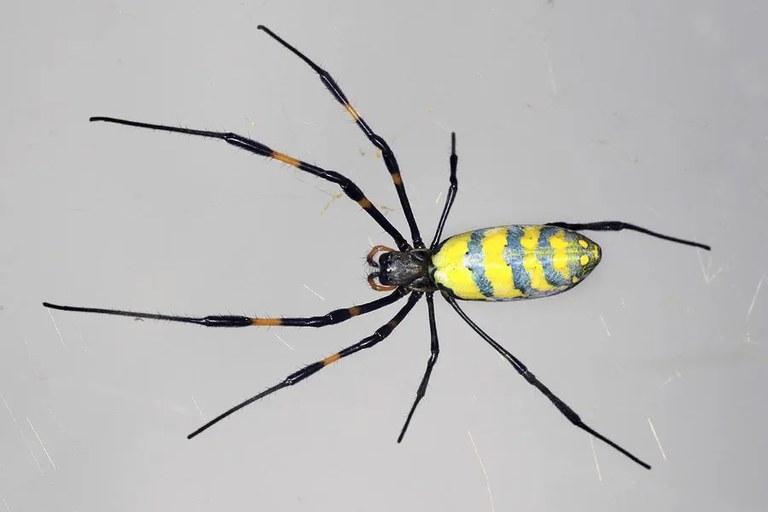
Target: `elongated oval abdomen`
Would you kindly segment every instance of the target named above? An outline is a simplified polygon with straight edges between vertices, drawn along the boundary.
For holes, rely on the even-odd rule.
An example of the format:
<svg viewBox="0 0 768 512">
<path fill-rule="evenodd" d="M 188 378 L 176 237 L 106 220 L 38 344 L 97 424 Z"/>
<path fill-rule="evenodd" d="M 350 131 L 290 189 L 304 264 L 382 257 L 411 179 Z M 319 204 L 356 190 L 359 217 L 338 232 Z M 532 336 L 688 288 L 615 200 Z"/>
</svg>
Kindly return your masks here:
<svg viewBox="0 0 768 512">
<path fill-rule="evenodd" d="M 442 242 L 432 257 L 431 276 L 436 285 L 442 290 L 459 299 L 502 301 L 545 297 L 566 291 L 574 286 L 588 275 L 600 261 L 601 249 L 595 242 L 577 232 L 557 227 L 544 225 L 511 225 L 477 230 L 453 236 Z"/>
</svg>

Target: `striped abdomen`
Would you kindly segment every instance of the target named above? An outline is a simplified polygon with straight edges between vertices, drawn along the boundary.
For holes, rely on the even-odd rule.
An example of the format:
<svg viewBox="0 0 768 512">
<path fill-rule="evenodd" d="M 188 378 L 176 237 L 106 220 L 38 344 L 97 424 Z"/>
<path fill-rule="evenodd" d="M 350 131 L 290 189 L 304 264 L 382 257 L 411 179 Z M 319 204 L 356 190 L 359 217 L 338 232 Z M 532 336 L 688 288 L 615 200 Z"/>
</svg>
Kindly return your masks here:
<svg viewBox="0 0 768 512">
<path fill-rule="evenodd" d="M 577 232 L 547 225 L 511 225 L 477 230 L 453 236 L 442 242 L 432 257 L 432 279 L 440 289 L 460 299 L 471 300 L 492 300 L 501 301 L 543 297 L 563 292 L 571 288 L 587 276 L 600 261 L 601 249 L 595 242 Z"/>
</svg>

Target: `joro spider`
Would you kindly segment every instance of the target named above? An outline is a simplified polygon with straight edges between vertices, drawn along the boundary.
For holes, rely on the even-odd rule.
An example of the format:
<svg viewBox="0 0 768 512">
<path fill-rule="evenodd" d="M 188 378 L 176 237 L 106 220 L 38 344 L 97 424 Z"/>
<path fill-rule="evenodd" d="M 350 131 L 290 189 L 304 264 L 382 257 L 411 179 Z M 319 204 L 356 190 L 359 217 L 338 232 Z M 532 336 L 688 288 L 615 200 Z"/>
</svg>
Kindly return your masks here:
<svg viewBox="0 0 768 512">
<path fill-rule="evenodd" d="M 456 142 L 455 134 L 451 134 L 450 186 L 434 236 L 429 246 L 424 244 L 411 208 L 396 158 L 386 141 L 369 127 L 328 72 L 266 27 L 257 26 L 312 68 L 337 101 L 343 106 L 371 143 L 380 151 L 395 188 L 410 231 L 411 243 L 393 226 L 350 179 L 337 172 L 324 169 L 276 151 L 261 143 L 234 133 L 198 130 L 105 117 L 90 117 L 91 120 L 218 139 L 255 154 L 274 159 L 337 185 L 351 199 L 357 202 L 394 241 L 398 249 L 377 245 L 368 253 L 367 260 L 372 269 L 367 281 L 374 290 L 392 292 L 387 296 L 361 305 L 338 309 L 324 315 L 311 317 L 253 317 L 226 315 L 192 317 L 42 303 L 45 307 L 58 310 L 102 314 L 197 324 L 209 327 L 283 326 L 320 327 L 339 323 L 382 308 L 408 296 L 406 303 L 390 320 L 371 335 L 321 360 L 308 365 L 289 375 L 282 381 L 227 410 L 188 435 L 191 439 L 240 409 L 272 393 L 300 382 L 341 359 L 374 346 L 389 336 L 422 297 L 426 297 L 431 338 L 431 353 L 415 397 L 397 440 L 401 442 L 418 405 L 425 395 L 430 377 L 439 354 L 439 344 L 432 296 L 438 292 L 467 324 L 498 353 L 530 384 L 540 391 L 572 424 L 607 444 L 646 469 L 652 467 L 584 423 L 576 412 L 552 392 L 518 359 L 473 322 L 458 304 L 457 300 L 509 301 L 551 296 L 572 289 L 593 270 L 601 258 L 600 245 L 579 233 L 586 230 L 603 231 L 631 230 L 673 242 L 709 250 L 707 245 L 662 234 L 622 221 L 605 221 L 586 223 L 551 222 L 539 225 L 512 225 L 474 230 L 442 240 L 441 235 L 458 190 Z"/>
</svg>

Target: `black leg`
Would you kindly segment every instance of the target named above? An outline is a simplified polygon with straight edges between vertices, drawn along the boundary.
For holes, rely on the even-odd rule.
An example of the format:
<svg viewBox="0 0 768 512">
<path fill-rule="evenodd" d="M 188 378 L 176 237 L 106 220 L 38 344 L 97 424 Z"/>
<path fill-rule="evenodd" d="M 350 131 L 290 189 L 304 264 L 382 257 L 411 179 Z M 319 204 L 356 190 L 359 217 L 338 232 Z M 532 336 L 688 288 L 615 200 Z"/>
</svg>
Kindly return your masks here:
<svg viewBox="0 0 768 512">
<path fill-rule="evenodd" d="M 456 196 L 458 187 L 457 174 L 457 169 L 458 157 L 456 153 L 456 136 L 454 131 L 451 135 L 451 142 L 450 171 L 450 184 L 443 211 L 440 218 L 430 249 L 434 250 L 439 243 L 444 226 Z"/>
<path fill-rule="evenodd" d="M 353 317 L 362 315 L 376 310 L 393 303 L 403 297 L 409 291 L 404 288 L 397 288 L 392 294 L 374 301 L 357 306 L 335 310 L 321 316 L 307 317 L 253 317 L 229 315 L 217 315 L 202 317 L 191 317 L 148 313 L 120 310 L 60 305 L 43 302 L 43 306 L 52 309 L 66 311 L 101 314 L 196 324 L 208 327 L 237 327 L 262 326 L 322 327 L 346 321 Z"/>
<path fill-rule="evenodd" d="M 601 222 L 583 223 L 576 223 L 556 222 L 546 223 L 549 225 L 577 231 L 582 230 L 607 231 L 612 231 L 631 230 L 662 239 L 707 250 L 712 250 L 709 245 L 665 235 L 631 224 L 620 221 L 599 221 Z"/>
<path fill-rule="evenodd" d="M 407 302 L 390 321 L 375 331 L 374 334 L 322 360 L 312 363 L 293 373 L 276 385 L 242 402 L 226 411 L 188 435 L 188 439 L 191 439 L 240 409 L 254 402 L 279 390 L 302 381 L 329 365 L 358 351 L 372 347 L 386 338 L 411 310 L 421 297 L 421 292 L 412 292 Z"/>
<path fill-rule="evenodd" d="M 329 73 L 320 67 L 300 51 L 263 25 L 256 27 L 265 32 L 282 45 L 300 58 L 318 74 L 322 82 L 335 98 L 346 110 L 372 144 L 382 152 L 382 156 L 396 189 L 402 208 L 410 229 L 413 243 L 416 248 L 425 248 L 407 196 L 398 164 L 394 154 L 385 140 L 373 131 L 349 101 L 342 90 Z"/>
<path fill-rule="evenodd" d="M 359 204 L 395 241 L 401 251 L 407 250 L 411 247 L 401 234 L 383 215 L 362 192 L 358 186 L 349 179 L 338 172 L 326 170 L 276 151 L 257 141 L 229 132 L 219 132 L 182 128 L 100 116 L 90 118 L 90 121 L 101 121 L 130 126 L 218 139 L 257 155 L 275 159 L 325 180 L 339 185 L 345 194 Z"/>
<path fill-rule="evenodd" d="M 532 374 L 523 363 L 494 340 L 470 319 L 458 305 L 453 297 L 443 294 L 443 296 L 465 322 L 515 368 L 517 372 L 551 401 L 557 408 L 571 423 L 612 447 L 646 469 L 651 469 L 651 466 L 641 460 L 626 450 L 588 426 L 582 421 L 578 414 L 552 392 Z"/>
<path fill-rule="evenodd" d="M 428 360 L 425 372 L 418 388 L 415 400 L 399 435 L 397 441 L 399 444 L 404 436 L 415 411 L 420 401 L 425 395 L 429 380 L 434 366 L 437 360 L 439 353 L 439 344 L 437 331 L 434 312 L 433 293 L 427 291 L 426 298 L 428 306 L 428 311 L 431 339 L 431 354 Z"/>
</svg>

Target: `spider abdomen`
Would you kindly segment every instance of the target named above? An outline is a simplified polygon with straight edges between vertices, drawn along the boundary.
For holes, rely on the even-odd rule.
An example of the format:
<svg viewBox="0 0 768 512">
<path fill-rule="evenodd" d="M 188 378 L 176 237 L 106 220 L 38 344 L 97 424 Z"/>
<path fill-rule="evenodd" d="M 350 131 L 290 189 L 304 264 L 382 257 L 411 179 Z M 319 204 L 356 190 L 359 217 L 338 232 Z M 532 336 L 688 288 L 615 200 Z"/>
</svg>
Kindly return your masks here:
<svg viewBox="0 0 768 512">
<path fill-rule="evenodd" d="M 575 231 L 547 225 L 511 225 L 476 230 L 453 236 L 442 242 L 432 257 L 432 279 L 440 289 L 459 299 L 474 300 L 504 301 L 544 297 L 563 292 L 573 287 L 590 273 L 600 261 L 601 249 L 595 242 Z"/>
</svg>

